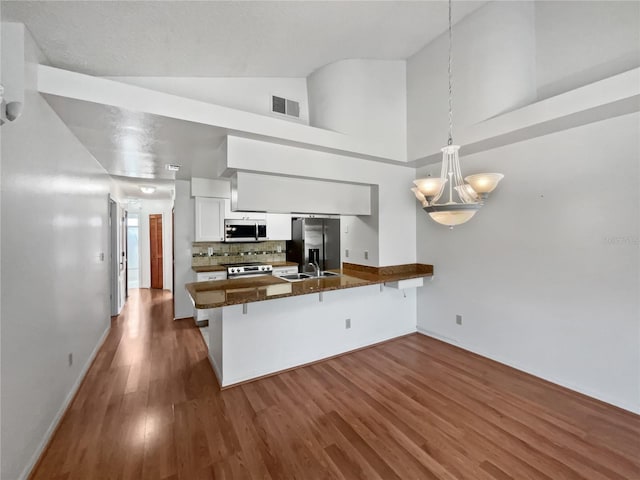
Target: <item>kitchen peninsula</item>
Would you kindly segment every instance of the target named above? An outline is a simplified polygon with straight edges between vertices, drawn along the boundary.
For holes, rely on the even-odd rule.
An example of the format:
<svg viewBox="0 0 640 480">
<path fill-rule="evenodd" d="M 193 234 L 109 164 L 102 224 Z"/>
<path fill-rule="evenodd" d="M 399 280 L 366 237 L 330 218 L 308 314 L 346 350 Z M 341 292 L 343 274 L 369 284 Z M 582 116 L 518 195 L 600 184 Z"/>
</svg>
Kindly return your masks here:
<svg viewBox="0 0 640 480">
<path fill-rule="evenodd" d="M 357 349 L 416 331 L 415 318 L 415 287 L 422 286 L 423 277 L 433 276 L 433 266 L 423 264 L 414 264 L 380 267 L 368 267 L 344 262 L 339 276 L 320 278 L 315 277 L 293 282 L 273 276 L 264 276 L 221 281 L 190 283 L 185 286 L 196 309 L 221 309 L 222 315 L 211 316 L 209 327 L 209 356 L 221 386 L 225 387 Z"/>
</svg>

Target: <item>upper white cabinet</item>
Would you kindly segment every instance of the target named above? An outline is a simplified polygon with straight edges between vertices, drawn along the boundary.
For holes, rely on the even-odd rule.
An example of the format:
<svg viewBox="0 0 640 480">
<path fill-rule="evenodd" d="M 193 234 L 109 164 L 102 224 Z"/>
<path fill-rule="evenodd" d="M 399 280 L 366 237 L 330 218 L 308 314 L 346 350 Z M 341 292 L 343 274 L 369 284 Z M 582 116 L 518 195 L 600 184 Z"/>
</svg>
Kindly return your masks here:
<svg viewBox="0 0 640 480">
<path fill-rule="evenodd" d="M 293 212 L 330 215 L 371 215 L 371 186 L 367 185 L 282 176 L 257 174 L 246 172 L 237 172 L 232 179 L 232 189 L 235 208 L 239 210 L 259 210 L 273 212 Z"/>
<path fill-rule="evenodd" d="M 266 220 L 267 226 L 267 236 L 268 240 L 291 240 L 291 214 L 270 214 L 251 212 L 231 212 L 229 199 L 208 197 L 195 197 L 195 242 L 217 242 L 224 241 L 224 219 L 239 219 Z"/>
<path fill-rule="evenodd" d="M 272 214 L 266 213 L 267 234 L 268 240 L 291 240 L 291 236 L 292 232 L 291 227 L 291 214 Z"/>
<path fill-rule="evenodd" d="M 234 211 L 231 210 L 231 201 L 228 199 L 224 199 L 224 218 L 229 219 L 243 219 L 260 220 L 264 220 L 266 214 L 258 212 Z"/>
<path fill-rule="evenodd" d="M 224 241 L 224 228 L 225 200 L 220 198 L 200 197 L 195 197 L 195 242 L 214 241 Z"/>
</svg>

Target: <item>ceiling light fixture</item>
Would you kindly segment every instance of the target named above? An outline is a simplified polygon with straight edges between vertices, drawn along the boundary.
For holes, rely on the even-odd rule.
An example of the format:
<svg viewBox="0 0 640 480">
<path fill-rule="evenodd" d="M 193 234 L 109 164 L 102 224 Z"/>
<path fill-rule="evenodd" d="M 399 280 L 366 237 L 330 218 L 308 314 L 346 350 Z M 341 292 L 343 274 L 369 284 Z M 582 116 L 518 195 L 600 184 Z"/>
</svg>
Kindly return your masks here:
<svg viewBox="0 0 640 480">
<path fill-rule="evenodd" d="M 435 222 L 451 227 L 465 223 L 471 219 L 484 203 L 490 192 L 494 190 L 504 175 L 497 173 L 485 173 L 466 176 L 463 181 L 460 165 L 458 152 L 461 146 L 453 144 L 452 69 L 452 1 L 449 0 L 449 21 L 448 82 L 449 87 L 448 96 L 449 129 L 447 146 L 442 148 L 442 165 L 440 177 L 430 177 L 417 179 L 413 182 L 415 186 L 412 190 L 424 209 Z M 438 203 L 444 194 L 449 201 Z"/>
<path fill-rule="evenodd" d="M 169 171 L 179 171 L 181 167 L 181 165 L 175 164 L 165 164 L 165 168 Z"/>
<path fill-rule="evenodd" d="M 152 186 L 140 186 L 140 191 L 141 189 L 142 193 L 148 194 L 152 194 L 156 191 L 156 187 Z"/>
</svg>

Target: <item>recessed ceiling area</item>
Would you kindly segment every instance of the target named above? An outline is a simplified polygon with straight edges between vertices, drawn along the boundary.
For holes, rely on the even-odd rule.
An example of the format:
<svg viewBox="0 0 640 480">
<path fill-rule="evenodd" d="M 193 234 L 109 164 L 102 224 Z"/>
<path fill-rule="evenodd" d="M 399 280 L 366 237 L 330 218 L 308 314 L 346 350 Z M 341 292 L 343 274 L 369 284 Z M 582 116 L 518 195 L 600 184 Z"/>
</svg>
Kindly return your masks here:
<svg viewBox="0 0 640 480">
<path fill-rule="evenodd" d="M 202 124 L 145 113 L 135 112 L 111 106 L 45 94 L 43 96 L 79 140 L 100 163 L 111 176 L 172 180 L 179 179 L 189 180 L 192 176 L 210 178 L 216 176 L 218 162 L 223 160 L 222 144 L 228 132 L 226 130 Z M 178 172 L 167 171 L 166 164 L 177 164 L 182 166 Z"/>
<path fill-rule="evenodd" d="M 172 180 L 153 180 L 139 179 L 117 176 L 111 176 L 118 186 L 124 199 L 131 200 L 131 199 L 154 200 L 172 200 L 175 188 L 175 182 Z M 155 190 L 151 193 L 144 193 L 140 187 L 150 187 Z"/>
<path fill-rule="evenodd" d="M 305 77 L 317 68 L 335 61 L 350 58 L 383 59 L 406 59 L 447 29 L 447 3 L 442 1 L 126 1 L 2 1 L 2 20 L 24 23 L 53 66 L 96 76 L 248 76 Z M 486 1 L 454 1 L 454 22 L 484 5 Z"/>
</svg>

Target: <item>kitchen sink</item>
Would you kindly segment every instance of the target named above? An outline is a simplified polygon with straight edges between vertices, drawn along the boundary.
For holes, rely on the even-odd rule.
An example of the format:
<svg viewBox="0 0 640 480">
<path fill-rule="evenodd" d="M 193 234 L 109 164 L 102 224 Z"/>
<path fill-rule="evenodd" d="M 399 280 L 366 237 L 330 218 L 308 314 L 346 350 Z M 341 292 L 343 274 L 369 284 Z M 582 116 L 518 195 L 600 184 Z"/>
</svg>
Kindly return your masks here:
<svg viewBox="0 0 640 480">
<path fill-rule="evenodd" d="M 320 277 L 334 277 L 341 276 L 339 275 L 341 274 L 332 272 L 326 271 L 322 271 L 319 276 Z"/>
<path fill-rule="evenodd" d="M 297 274 L 293 274 L 283 275 L 278 277 L 291 282 L 292 281 L 298 281 L 307 279 L 312 278 L 312 275 L 304 273 L 295 273 Z"/>
<path fill-rule="evenodd" d="M 290 282 L 305 280 L 310 279 L 324 278 L 335 277 L 340 276 L 340 274 L 326 271 L 323 271 L 318 275 L 311 273 L 301 273 L 285 275 L 279 277 Z"/>
</svg>

